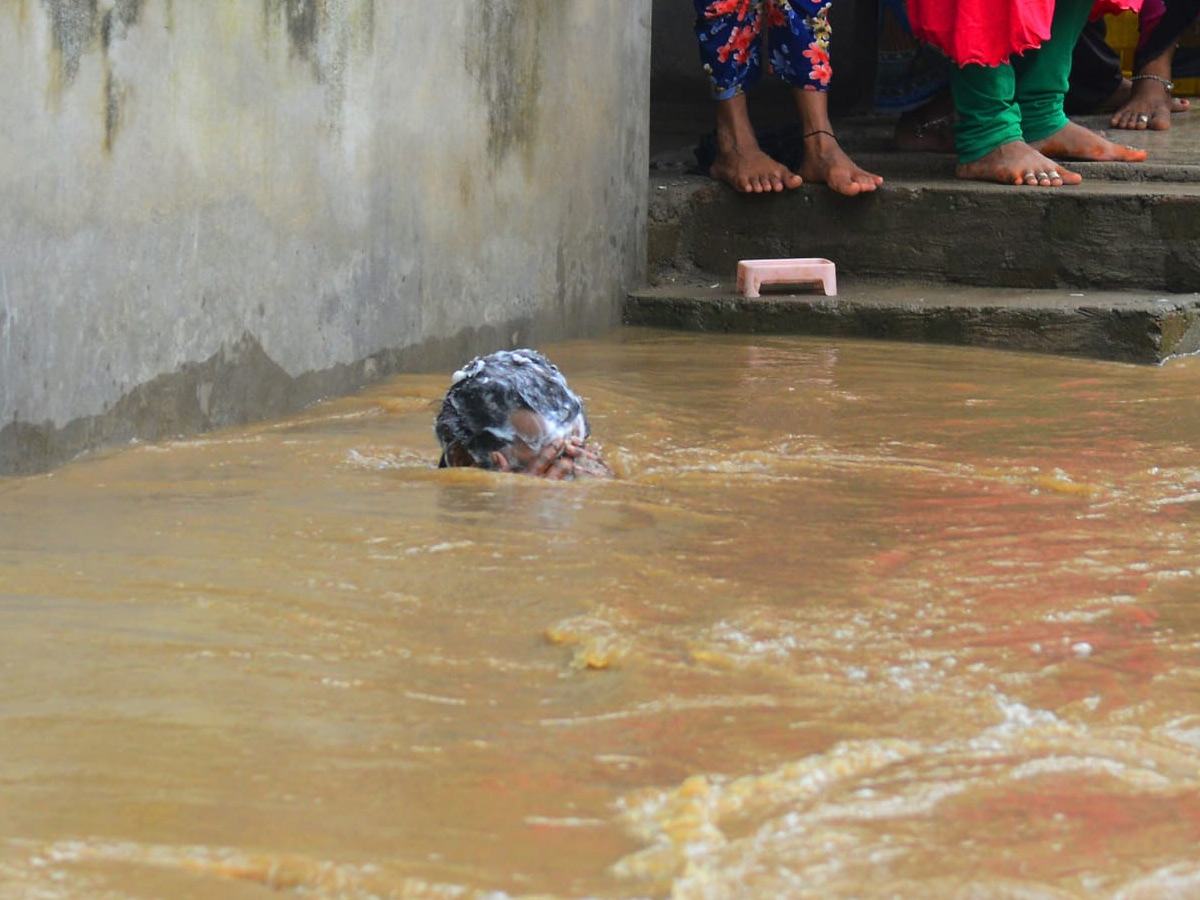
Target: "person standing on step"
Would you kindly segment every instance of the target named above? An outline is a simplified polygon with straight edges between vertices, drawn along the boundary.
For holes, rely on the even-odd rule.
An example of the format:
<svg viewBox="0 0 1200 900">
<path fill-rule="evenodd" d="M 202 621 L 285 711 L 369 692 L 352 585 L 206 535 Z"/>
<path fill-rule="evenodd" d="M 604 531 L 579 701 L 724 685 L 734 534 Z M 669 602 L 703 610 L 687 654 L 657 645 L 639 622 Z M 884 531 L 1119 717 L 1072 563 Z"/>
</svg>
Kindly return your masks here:
<svg viewBox="0 0 1200 900">
<path fill-rule="evenodd" d="M 874 191 L 884 179 L 857 166 L 838 145 L 828 114 L 827 93 L 832 75 L 829 54 L 830 30 L 827 14 L 832 0 L 694 0 L 696 33 L 704 69 L 709 76 L 716 105 L 716 154 L 709 174 L 743 193 L 779 192 L 799 187 L 805 180 L 825 184 L 838 193 L 851 196 Z M 771 71 L 790 85 L 802 127 L 803 161 L 797 173 L 762 150 L 751 123 L 745 91 L 761 80 L 765 54 Z"/>
<path fill-rule="evenodd" d="M 1124 78 L 1119 55 L 1106 42 L 1107 27 L 1101 17 L 1089 23 L 1075 49 L 1067 105 L 1071 111 L 1088 112 L 1095 110 L 1112 111 L 1110 126 L 1130 130 L 1169 130 L 1172 113 L 1186 112 L 1190 107 L 1188 99 L 1173 97 L 1172 65 L 1176 47 L 1181 38 L 1200 16 L 1200 0 L 1145 0 L 1139 15 L 1139 36 L 1134 57 L 1132 78 Z"/>
<path fill-rule="evenodd" d="M 1120 145 L 1067 119 L 1064 108 L 1074 46 L 1093 11 L 1093 0 L 909 0 L 908 11 L 914 34 L 942 50 L 955 62 L 950 81 L 957 115 L 955 130 L 958 177 L 1016 185 L 1051 187 L 1080 183 L 1082 176 L 1055 163 L 1055 159 L 1101 161 L 1142 161 L 1147 152 Z M 1094 12 L 1140 7 L 1142 0 L 1105 0 Z"/>
</svg>

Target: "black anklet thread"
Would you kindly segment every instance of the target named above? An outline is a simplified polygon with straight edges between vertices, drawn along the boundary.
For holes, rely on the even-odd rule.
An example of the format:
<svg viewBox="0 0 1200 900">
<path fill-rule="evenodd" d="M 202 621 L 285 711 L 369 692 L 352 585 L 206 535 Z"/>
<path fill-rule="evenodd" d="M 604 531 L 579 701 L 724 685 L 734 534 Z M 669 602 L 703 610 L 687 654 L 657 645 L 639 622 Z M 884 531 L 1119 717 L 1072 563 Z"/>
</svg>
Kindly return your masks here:
<svg viewBox="0 0 1200 900">
<path fill-rule="evenodd" d="M 817 129 L 803 134 L 803 139 L 807 139 L 815 135 L 824 134 L 836 139 L 836 137 L 832 131 L 824 129 Z"/>
</svg>

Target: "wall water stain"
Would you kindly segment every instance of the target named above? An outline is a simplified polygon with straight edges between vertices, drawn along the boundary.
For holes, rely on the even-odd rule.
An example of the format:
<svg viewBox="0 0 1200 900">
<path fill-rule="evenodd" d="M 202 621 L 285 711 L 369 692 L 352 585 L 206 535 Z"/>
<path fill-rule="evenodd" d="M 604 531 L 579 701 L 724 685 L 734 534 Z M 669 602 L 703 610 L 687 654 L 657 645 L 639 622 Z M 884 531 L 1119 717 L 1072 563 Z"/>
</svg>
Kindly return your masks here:
<svg viewBox="0 0 1200 900">
<path fill-rule="evenodd" d="M 114 74 L 109 59 L 111 49 L 139 19 L 146 0 L 112 0 L 102 13 L 98 0 L 41 0 L 50 21 L 50 29 L 56 55 L 58 79 L 54 85 L 60 89 L 72 85 L 78 73 L 81 60 L 98 39 L 104 56 L 104 147 L 108 152 L 113 149 L 121 117 L 121 105 L 129 90 Z"/>
<path fill-rule="evenodd" d="M 77 74 L 81 58 L 96 36 L 98 15 L 97 0 L 42 0 L 51 24 L 51 35 L 60 58 L 64 82 L 69 85 Z"/>
<path fill-rule="evenodd" d="M 126 84 L 113 71 L 109 56 L 141 17 L 148 0 L 40 0 L 50 25 L 54 54 L 52 91 L 61 92 L 75 83 L 83 57 L 99 48 L 104 57 L 103 94 L 105 151 L 113 151 L 121 124 L 123 106 L 133 92 L 132 85 Z M 313 79 L 329 88 L 331 106 L 338 107 L 345 98 L 346 67 L 353 52 L 368 52 L 373 48 L 376 0 L 261 0 L 267 30 L 283 27 L 293 53 L 309 65 Z M 173 0 L 164 0 L 168 23 L 173 20 Z"/>
<path fill-rule="evenodd" d="M 286 32 L 293 52 L 311 65 L 314 77 L 320 84 L 338 80 L 350 49 L 368 50 L 373 46 L 375 19 L 375 0 L 262 0 L 264 16 L 269 29 L 280 22 Z"/>
<path fill-rule="evenodd" d="M 139 20 L 145 0 L 115 0 L 111 8 L 103 16 L 99 25 L 103 48 L 108 51 L 114 40 L 123 37 L 127 29 Z"/>
<path fill-rule="evenodd" d="M 368 55 L 374 50 L 375 0 L 262 0 L 262 7 L 268 36 L 281 29 L 286 35 L 293 57 L 305 63 L 313 79 L 325 89 L 325 122 L 332 133 L 340 132 L 344 123 L 351 67 L 355 58 Z"/>
<path fill-rule="evenodd" d="M 471 31 L 466 50 L 467 69 L 478 82 L 488 105 L 488 155 L 493 165 L 499 165 L 512 152 L 520 150 L 530 163 L 539 117 L 539 100 L 542 87 L 542 56 L 547 41 L 552 40 L 568 13 L 569 2 L 565 0 L 491 0 L 479 6 L 478 29 Z"/>
<path fill-rule="evenodd" d="M 108 56 L 114 43 L 124 38 L 128 29 L 138 21 L 145 0 L 116 0 L 115 4 L 103 16 L 100 23 L 100 35 L 105 58 L 105 149 L 111 153 L 114 146 L 121 116 L 121 109 L 129 89 L 113 72 Z"/>
</svg>

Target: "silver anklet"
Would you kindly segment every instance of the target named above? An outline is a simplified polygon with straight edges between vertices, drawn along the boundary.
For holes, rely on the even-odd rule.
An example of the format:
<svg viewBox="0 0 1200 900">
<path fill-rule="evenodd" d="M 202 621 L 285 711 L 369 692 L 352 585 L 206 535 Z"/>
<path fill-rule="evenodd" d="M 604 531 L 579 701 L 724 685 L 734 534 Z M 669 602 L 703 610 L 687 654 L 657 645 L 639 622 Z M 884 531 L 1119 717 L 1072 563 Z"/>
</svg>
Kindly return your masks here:
<svg viewBox="0 0 1200 900">
<path fill-rule="evenodd" d="M 923 138 L 936 131 L 940 130 L 943 126 L 954 123 L 955 117 L 955 113 L 950 113 L 919 124 L 914 129 L 914 135 L 918 138 Z"/>
<path fill-rule="evenodd" d="M 1171 80 L 1160 76 L 1149 74 L 1131 76 L 1130 80 L 1134 82 L 1142 80 L 1151 80 L 1156 81 L 1163 85 L 1168 93 L 1172 92 L 1174 88 L 1174 84 Z"/>
</svg>

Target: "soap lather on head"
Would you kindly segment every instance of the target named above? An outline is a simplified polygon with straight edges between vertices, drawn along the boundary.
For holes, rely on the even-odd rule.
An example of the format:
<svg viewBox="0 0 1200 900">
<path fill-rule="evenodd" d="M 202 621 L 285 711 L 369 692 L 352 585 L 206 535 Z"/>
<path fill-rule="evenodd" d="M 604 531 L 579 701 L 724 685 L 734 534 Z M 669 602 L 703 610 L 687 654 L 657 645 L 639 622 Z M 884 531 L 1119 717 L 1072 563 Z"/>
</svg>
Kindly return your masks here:
<svg viewBox="0 0 1200 900">
<path fill-rule="evenodd" d="M 564 377 L 546 357 L 534 350 L 499 351 L 473 360 L 452 376 L 452 385 L 445 396 L 434 426 L 442 451 L 439 467 L 475 467 L 499 471 L 518 472 L 558 480 L 570 479 L 578 475 L 612 477 L 612 471 L 594 451 L 584 445 L 591 432 L 580 398 L 570 390 Z"/>
</svg>

